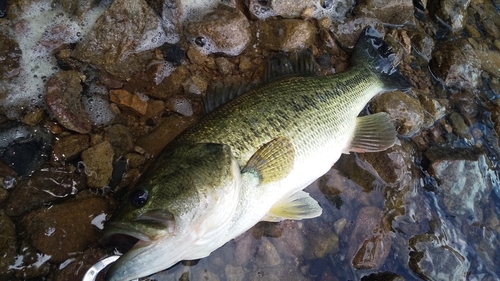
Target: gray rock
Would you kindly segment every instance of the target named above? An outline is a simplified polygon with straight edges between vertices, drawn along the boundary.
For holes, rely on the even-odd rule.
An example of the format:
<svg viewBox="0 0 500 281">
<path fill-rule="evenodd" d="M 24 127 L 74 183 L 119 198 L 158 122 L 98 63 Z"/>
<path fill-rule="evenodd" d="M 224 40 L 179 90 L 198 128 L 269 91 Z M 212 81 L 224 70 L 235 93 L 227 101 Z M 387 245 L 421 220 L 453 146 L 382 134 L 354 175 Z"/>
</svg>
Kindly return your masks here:
<svg viewBox="0 0 500 281">
<path fill-rule="evenodd" d="M 361 15 L 369 17 L 373 17 L 378 19 L 382 22 L 387 24 L 398 25 L 403 25 L 409 23 L 411 24 L 414 23 L 414 6 L 412 0 L 400 0 L 396 1 L 384 0 L 363 0 L 358 2 L 354 11 L 357 15 Z"/>
<path fill-rule="evenodd" d="M 379 20 L 375 18 L 363 17 L 358 17 L 354 18 L 350 18 L 336 24 L 333 24 L 332 31 L 334 36 L 341 45 L 345 48 L 352 49 L 355 45 L 362 31 L 368 26 L 372 26 L 383 36 L 385 36 L 385 30 L 382 24 Z"/>
<path fill-rule="evenodd" d="M 432 55 L 432 51 L 434 50 L 435 44 L 434 39 L 430 36 L 423 32 L 416 30 L 414 30 L 409 32 L 412 44 L 414 50 L 428 61 L 431 59 Z"/>
<path fill-rule="evenodd" d="M 82 87 L 81 85 L 82 75 L 75 71 L 61 71 L 50 78 L 46 85 L 47 91 L 45 98 L 47 106 L 54 116 L 58 123 L 67 129 L 83 134 L 89 133 L 92 126 L 88 115 L 84 108 L 81 98 Z"/>
<path fill-rule="evenodd" d="M 398 134 L 407 137 L 411 137 L 420 130 L 424 122 L 424 113 L 419 100 L 411 97 L 407 94 L 397 91 L 385 93 L 374 98 L 370 103 L 370 107 L 373 112 L 387 112 L 395 123 Z"/>
<path fill-rule="evenodd" d="M 355 227 L 351 236 L 349 243 L 348 257 L 351 258 L 352 266 L 357 269 L 378 269 L 385 261 L 390 251 L 392 238 L 389 229 L 388 223 L 382 211 L 375 207 L 363 207 L 359 212 L 356 221 Z"/>
<path fill-rule="evenodd" d="M 256 23 L 256 35 L 260 43 L 263 47 L 272 50 L 289 52 L 295 50 L 311 47 L 316 34 L 316 27 L 309 22 L 296 19 L 278 19 L 280 20 L 260 21 Z"/>
<path fill-rule="evenodd" d="M 491 193 L 494 183 L 498 183 L 498 179 L 495 174 L 488 166 L 487 159 L 483 152 L 478 149 L 472 148 L 450 148 L 433 146 L 424 154 L 430 162 L 429 169 L 431 176 L 435 177 L 438 182 L 438 195 L 441 199 L 448 213 L 458 216 L 475 216 L 477 211 L 480 207 L 480 203 L 483 198 Z"/>
<path fill-rule="evenodd" d="M 411 238 L 409 244 L 411 248 L 410 257 L 408 264 L 411 270 L 417 274 L 421 278 L 425 280 L 439 281 L 456 280 L 466 280 L 466 278 L 470 265 L 469 261 L 460 252 L 449 245 L 444 244 L 441 240 L 433 234 L 421 234 Z"/>
<path fill-rule="evenodd" d="M 454 32 L 460 31 L 464 26 L 467 16 L 467 9 L 471 1 L 469 0 L 446 0 L 442 1 L 430 1 L 427 6 L 429 13 L 434 20 L 439 24 L 444 24 Z"/>
<path fill-rule="evenodd" d="M 144 0 L 135 1 L 129 0 L 117 0 L 112 3 L 108 10 L 101 15 L 94 25 L 92 30 L 85 38 L 83 42 L 79 43 L 73 52 L 72 56 L 82 61 L 90 63 L 99 69 L 105 71 L 122 79 L 130 78 L 134 74 L 144 69 L 144 67 L 153 57 L 153 52 L 147 50 L 159 46 L 165 42 L 164 33 L 158 18 Z"/>
<path fill-rule="evenodd" d="M 234 266 L 229 264 L 225 266 L 224 270 L 226 278 L 226 280 L 231 281 L 241 281 L 244 279 L 245 275 L 245 273 L 242 267 L 240 266 Z"/>
<path fill-rule="evenodd" d="M 223 53 L 232 56 L 239 55 L 247 46 L 251 39 L 250 25 L 247 19 L 243 13 L 237 9 L 226 5 L 220 4 L 215 10 L 205 15 L 200 21 L 192 22 L 188 22 L 186 28 L 187 37 L 190 42 L 204 54 L 217 53 Z"/>
<path fill-rule="evenodd" d="M 89 187 L 100 188 L 108 185 L 112 175 L 113 168 L 112 164 L 114 155 L 114 151 L 112 146 L 109 142 L 105 141 L 89 148 L 82 152 L 81 156 L 83 162 L 85 166 L 85 171 L 87 178 L 87 182 Z"/>
<path fill-rule="evenodd" d="M 256 265 L 261 268 L 265 267 L 269 267 L 276 266 L 282 263 L 282 261 L 279 255 L 274 246 L 268 239 L 264 238 L 262 238 L 261 243 L 258 249 L 256 256 Z"/>
<path fill-rule="evenodd" d="M 5 212 L 10 216 L 18 216 L 40 207 L 47 203 L 59 201 L 77 194 L 80 191 L 86 189 L 85 180 L 83 175 L 75 173 L 71 166 L 43 169 L 36 172 L 28 179 L 22 180 L 11 190 L 9 198 L 5 206 Z"/>
<path fill-rule="evenodd" d="M 481 63 L 471 45 L 465 40 L 457 40 L 455 41 L 447 41 L 437 46 L 437 48 L 433 53 L 430 63 L 430 68 L 434 75 L 443 82 L 445 86 L 465 90 L 473 90 L 480 84 L 481 70 Z"/>
</svg>

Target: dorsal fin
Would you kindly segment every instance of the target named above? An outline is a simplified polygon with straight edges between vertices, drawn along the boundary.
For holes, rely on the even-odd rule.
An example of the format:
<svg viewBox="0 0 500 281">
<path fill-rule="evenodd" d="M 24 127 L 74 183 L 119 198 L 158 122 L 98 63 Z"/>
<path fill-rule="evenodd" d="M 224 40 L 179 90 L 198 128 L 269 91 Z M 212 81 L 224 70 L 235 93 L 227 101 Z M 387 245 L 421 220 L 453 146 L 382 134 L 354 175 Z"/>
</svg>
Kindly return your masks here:
<svg viewBox="0 0 500 281">
<path fill-rule="evenodd" d="M 270 59 L 266 67 L 263 82 L 275 81 L 281 79 L 288 77 L 295 76 L 313 76 L 318 75 L 318 67 L 315 61 L 311 51 L 308 49 L 304 49 L 299 51 L 294 52 L 288 56 L 281 53 L 274 56 Z"/>
<path fill-rule="evenodd" d="M 205 114 L 210 112 L 219 107 L 239 96 L 240 96 L 259 85 L 255 82 L 251 83 L 230 83 L 226 85 L 221 82 L 214 82 L 207 91 L 205 95 L 202 95 L 203 107 Z"/>
</svg>

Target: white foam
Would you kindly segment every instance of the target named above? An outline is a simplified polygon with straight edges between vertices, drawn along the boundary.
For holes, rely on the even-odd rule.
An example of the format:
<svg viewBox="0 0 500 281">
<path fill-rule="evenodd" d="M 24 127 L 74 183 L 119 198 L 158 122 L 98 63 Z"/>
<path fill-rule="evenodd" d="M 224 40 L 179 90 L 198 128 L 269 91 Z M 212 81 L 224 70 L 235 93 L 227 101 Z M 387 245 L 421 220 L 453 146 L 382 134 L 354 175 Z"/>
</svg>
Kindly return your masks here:
<svg viewBox="0 0 500 281">
<path fill-rule="evenodd" d="M 7 117 L 14 119 L 19 117 L 25 108 L 32 106 L 43 106 L 43 96 L 45 92 L 45 83 L 47 79 L 59 70 L 56 65 L 56 61 L 51 52 L 62 44 L 75 42 L 87 34 L 97 19 L 109 6 L 111 0 L 102 1 L 98 6 L 86 13 L 82 20 L 69 18 L 59 5 L 51 6 L 53 1 L 43 0 L 36 2 L 32 2 L 30 6 L 26 7 L 19 17 L 20 21 L 16 23 L 15 28 L 16 40 L 22 53 L 20 61 L 21 71 L 17 76 L 9 80 L 0 80 L 0 91 L 7 93 L 6 98 L 0 100 L 0 107 Z"/>
<path fill-rule="evenodd" d="M 82 100 L 85 109 L 88 114 L 91 121 L 94 125 L 101 126 L 108 125 L 115 117 L 114 113 L 111 111 L 110 106 L 109 100 L 107 98 L 108 93 L 106 88 L 103 86 L 92 85 L 89 89 L 88 94 L 83 95 Z"/>
</svg>

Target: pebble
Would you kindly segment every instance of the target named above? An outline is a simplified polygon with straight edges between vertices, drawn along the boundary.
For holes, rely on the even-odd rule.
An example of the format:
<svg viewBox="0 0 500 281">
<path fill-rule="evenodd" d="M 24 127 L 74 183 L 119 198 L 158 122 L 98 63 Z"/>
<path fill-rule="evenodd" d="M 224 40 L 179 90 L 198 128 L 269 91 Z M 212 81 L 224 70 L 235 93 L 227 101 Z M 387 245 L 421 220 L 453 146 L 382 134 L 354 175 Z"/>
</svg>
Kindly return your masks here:
<svg viewBox="0 0 500 281">
<path fill-rule="evenodd" d="M 81 153 L 82 160 L 85 166 L 85 173 L 87 177 L 87 183 L 89 187 L 96 188 L 100 188 L 108 185 L 112 175 L 113 168 L 112 164 L 114 155 L 114 151 L 112 146 L 109 142 L 105 141 L 103 142 L 91 147 Z"/>
<path fill-rule="evenodd" d="M 452 32 L 457 32 L 463 29 L 465 23 L 467 18 L 467 9 L 471 1 L 469 0 L 462 0 L 458 1 L 450 0 L 445 0 L 443 1 L 436 1 L 438 2 L 431 1 L 427 4 L 427 8 L 430 16 L 437 24 L 441 24 L 446 26 L 446 28 L 450 28 Z"/>
<path fill-rule="evenodd" d="M 261 243 L 257 251 L 256 258 L 256 265 L 261 268 L 264 267 L 271 267 L 276 266 L 282 263 L 282 261 L 276 249 L 272 243 L 266 238 L 262 238 Z"/>
<path fill-rule="evenodd" d="M 256 29 L 256 35 L 259 39 L 260 44 L 265 48 L 276 51 L 284 51 L 288 52 L 305 48 L 309 48 L 313 42 L 317 31 L 315 26 L 309 22 L 296 19 L 277 19 L 279 20 L 261 21 L 257 22 Z"/>
<path fill-rule="evenodd" d="M 110 143 L 114 150 L 114 155 L 115 159 L 121 158 L 124 155 L 132 150 L 134 146 L 134 141 L 129 129 L 129 128 L 124 125 L 120 124 L 116 124 L 108 127 L 105 131 L 104 140 Z"/>
<path fill-rule="evenodd" d="M 240 266 L 234 266 L 229 264 L 227 265 L 226 265 L 224 269 L 225 275 L 227 281 L 242 281 L 244 278 L 245 277 L 245 273 L 242 267 Z"/>
<path fill-rule="evenodd" d="M 90 140 L 88 135 L 73 134 L 57 139 L 56 140 L 53 147 L 52 154 L 52 161 L 58 161 L 62 162 L 74 159 L 80 155 L 80 153 L 89 147 L 89 142 Z"/>
<path fill-rule="evenodd" d="M 16 256 L 17 243 L 15 226 L 11 219 L 5 213 L 1 208 L 0 211 L 0 228 L 2 231 L 0 242 L 0 249 L 2 249 L 2 255 L 0 255 L 0 278 L 6 276 L 11 269 L 10 268 L 14 263 Z"/>
<path fill-rule="evenodd" d="M 131 109 L 135 112 L 141 115 L 145 115 L 147 111 L 148 103 L 142 98 L 136 95 L 132 94 L 125 90 L 110 90 L 109 93 L 110 97 L 110 101 L 115 103 L 125 108 Z"/>
<path fill-rule="evenodd" d="M 21 70 L 20 67 L 20 60 L 22 56 L 22 52 L 17 42 L 13 36 L 4 28 L 0 28 L 0 54 L 10 54 L 7 56 L 2 56 L 2 62 L 0 65 L 0 76 L 2 79 L 14 77 L 14 76 L 18 75 Z"/>
<path fill-rule="evenodd" d="M 47 209 L 42 209 L 34 211 L 25 216 L 23 220 L 23 226 L 26 228 L 27 234 L 33 246 L 42 253 L 50 256 L 51 262 L 60 263 L 75 255 L 79 252 L 86 250 L 92 244 L 97 243 L 100 237 L 99 230 L 103 226 L 96 223 L 98 216 L 104 216 L 108 213 L 109 209 L 107 202 L 103 198 L 95 197 L 90 197 L 72 201 L 53 206 Z"/>
<path fill-rule="evenodd" d="M 395 123 L 398 134 L 404 137 L 410 137 L 417 133 L 421 128 L 424 122 L 424 113 L 420 101 L 400 91 L 394 91 L 392 92 L 384 93 L 374 98 L 370 103 L 370 108 L 374 113 L 381 112 L 387 112 Z"/>
<path fill-rule="evenodd" d="M 79 72 L 73 71 L 61 71 L 52 76 L 46 84 L 47 92 L 44 98 L 48 108 L 54 116 L 58 123 L 67 129 L 83 134 L 89 133 L 92 127 L 89 117 L 81 101 L 82 85 L 81 87 L 82 76 Z"/>
</svg>

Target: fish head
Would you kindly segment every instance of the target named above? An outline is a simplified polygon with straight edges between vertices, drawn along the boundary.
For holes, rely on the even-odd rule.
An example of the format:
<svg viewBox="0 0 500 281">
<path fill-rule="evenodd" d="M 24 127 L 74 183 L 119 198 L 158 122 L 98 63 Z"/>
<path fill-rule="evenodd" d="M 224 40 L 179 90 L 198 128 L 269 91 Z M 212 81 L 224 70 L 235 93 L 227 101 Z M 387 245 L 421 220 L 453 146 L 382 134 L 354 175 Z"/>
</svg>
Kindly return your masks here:
<svg viewBox="0 0 500 281">
<path fill-rule="evenodd" d="M 225 243 L 225 232 L 230 226 L 238 201 L 239 191 L 241 187 L 240 167 L 234 158 L 228 145 L 217 144 L 191 144 L 178 147 L 170 152 L 161 154 L 142 177 L 138 183 L 124 198 L 104 229 L 104 236 L 109 238 L 115 234 L 126 235 L 139 239 L 137 243 L 111 266 L 107 274 L 108 280 L 129 280 L 149 275 L 167 268 L 182 260 L 196 259 L 206 256 Z"/>
</svg>

